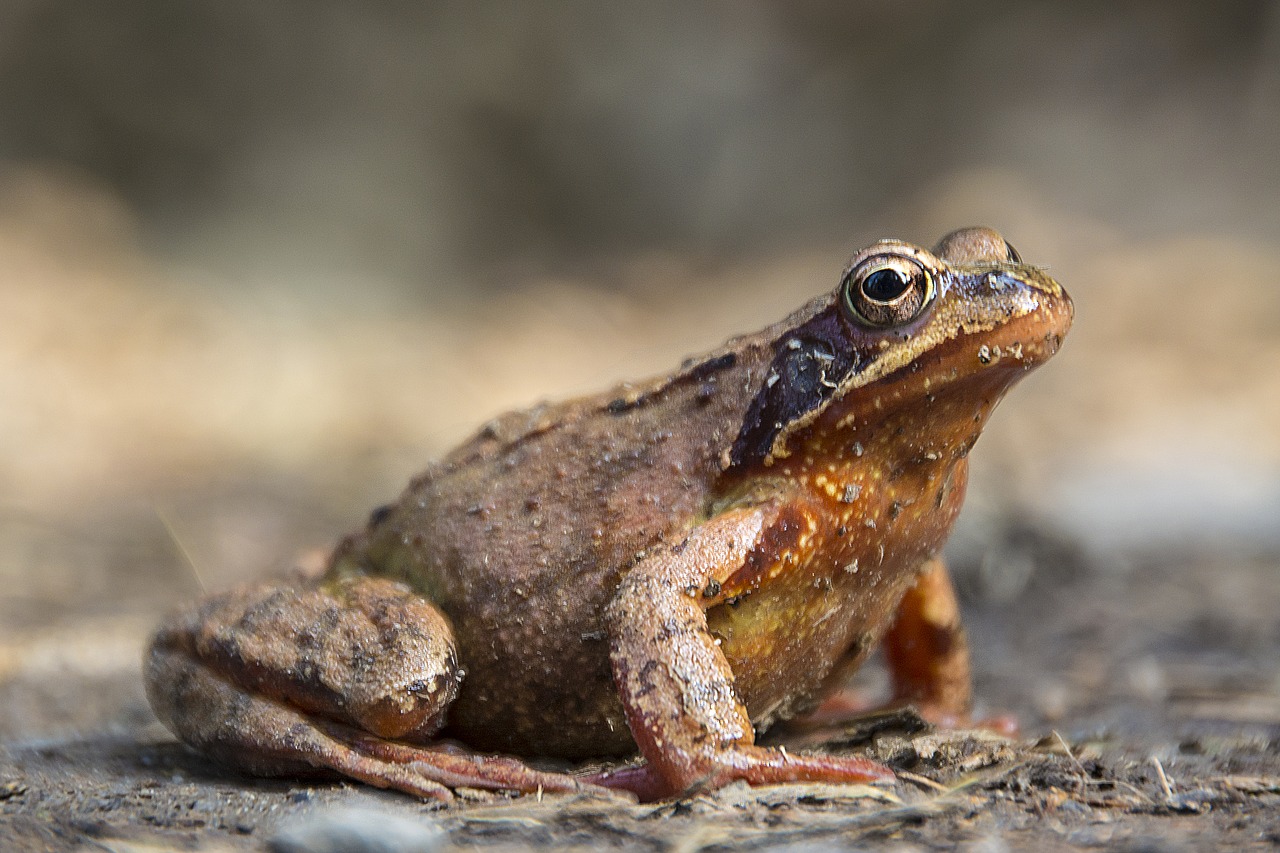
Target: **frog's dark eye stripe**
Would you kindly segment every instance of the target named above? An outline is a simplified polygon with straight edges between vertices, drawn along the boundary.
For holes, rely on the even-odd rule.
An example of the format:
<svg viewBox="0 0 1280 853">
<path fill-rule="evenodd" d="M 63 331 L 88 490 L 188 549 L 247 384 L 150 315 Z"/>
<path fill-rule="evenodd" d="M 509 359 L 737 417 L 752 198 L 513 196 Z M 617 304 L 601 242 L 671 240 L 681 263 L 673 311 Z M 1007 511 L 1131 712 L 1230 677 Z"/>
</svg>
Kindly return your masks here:
<svg viewBox="0 0 1280 853">
<path fill-rule="evenodd" d="M 914 259 L 900 255 L 887 254 L 870 257 L 860 263 L 849 272 L 842 283 L 842 303 L 847 313 L 857 322 L 876 327 L 885 327 L 901 325 L 917 317 L 934 295 L 934 283 L 931 273 Z"/>
<path fill-rule="evenodd" d="M 731 464 L 735 466 L 759 462 L 769 456 L 778 435 L 811 412 L 823 406 L 866 361 L 867 354 L 859 349 L 859 340 L 849 335 L 848 324 L 840 317 L 842 309 L 832 306 L 795 328 L 776 344 L 774 357 L 762 379 L 758 392 L 752 401 L 731 451 Z"/>
</svg>

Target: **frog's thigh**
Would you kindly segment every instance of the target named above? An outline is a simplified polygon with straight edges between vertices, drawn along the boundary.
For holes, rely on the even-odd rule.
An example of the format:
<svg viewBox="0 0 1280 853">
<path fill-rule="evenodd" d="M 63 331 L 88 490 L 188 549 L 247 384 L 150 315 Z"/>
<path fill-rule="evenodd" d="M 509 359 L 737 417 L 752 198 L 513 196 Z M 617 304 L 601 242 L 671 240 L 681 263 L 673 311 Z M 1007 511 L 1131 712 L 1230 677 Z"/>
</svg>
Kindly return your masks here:
<svg viewBox="0 0 1280 853">
<path fill-rule="evenodd" d="M 956 594 L 948 572 L 941 558 L 929 560 L 914 587 L 908 591 L 899 607 L 895 622 L 884 639 L 884 647 L 893 682 L 895 700 L 916 703 L 932 718 L 965 718 L 971 708 L 971 679 L 969 649 L 961 621 Z"/>
<path fill-rule="evenodd" d="M 697 785 L 716 787 L 736 778 L 759 784 L 805 780 L 864 781 L 892 776 L 886 768 L 862 758 L 796 755 L 755 746 L 752 725 L 746 708 L 735 693 L 732 669 L 707 627 L 703 591 L 711 580 L 722 582 L 741 566 L 766 534 L 774 515 L 767 507 L 729 511 L 697 527 L 682 545 L 652 553 L 627 573 L 607 611 L 612 669 L 633 737 L 649 765 L 638 772 L 625 772 L 597 781 L 633 790 L 650 799 L 685 791 Z"/>
<path fill-rule="evenodd" d="M 331 770 L 382 787 L 392 787 L 424 798 L 449 799 L 451 794 L 443 785 L 411 767 L 380 761 L 355 749 L 339 735 L 341 729 L 333 725 L 334 734 L 325 731 L 326 725 L 284 704 L 248 693 L 216 676 L 176 649 L 153 646 L 147 662 L 148 690 L 157 713 L 182 740 L 222 762 L 259 775 L 289 775 Z"/>
<path fill-rule="evenodd" d="M 437 731 L 457 690 L 458 678 L 451 627 L 435 607 L 403 586 L 381 579 L 358 578 L 330 584 L 302 587 L 252 585 L 210 599 L 166 621 L 152 641 L 146 664 L 147 691 L 153 708 L 175 735 L 221 760 L 258 774 L 281 774 L 320 769 L 332 770 L 382 786 L 392 786 L 420 796 L 447 797 L 449 792 L 422 771 L 375 759 L 356 745 L 361 730 L 383 736 L 423 739 Z"/>
<path fill-rule="evenodd" d="M 310 715 L 338 721 L 384 737 L 426 739 L 442 726 L 446 709 L 456 695 L 459 680 L 452 631 L 446 619 L 432 604 L 398 583 L 376 578 L 357 578 L 307 587 L 247 586 L 210 599 L 166 622 L 153 640 L 148 685 L 156 708 L 179 730 L 201 711 L 191 706 L 174 707 L 170 687 L 175 661 L 184 661 L 228 683 L 238 691 L 276 702 Z"/>
</svg>

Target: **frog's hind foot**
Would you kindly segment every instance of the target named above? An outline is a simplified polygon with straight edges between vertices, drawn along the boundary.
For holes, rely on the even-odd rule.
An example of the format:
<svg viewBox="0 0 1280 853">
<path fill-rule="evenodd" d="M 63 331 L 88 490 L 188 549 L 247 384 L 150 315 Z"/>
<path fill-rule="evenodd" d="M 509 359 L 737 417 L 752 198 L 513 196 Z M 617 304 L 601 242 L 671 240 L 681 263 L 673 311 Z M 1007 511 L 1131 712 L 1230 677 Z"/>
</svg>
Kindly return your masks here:
<svg viewBox="0 0 1280 853">
<path fill-rule="evenodd" d="M 496 755 L 482 755 L 443 746 L 422 747 L 386 740 L 347 729 L 345 734 L 352 749 L 366 760 L 388 766 L 407 768 L 444 786 L 517 791 L 525 793 L 554 792 L 568 793 L 592 790 L 603 792 L 603 787 L 571 775 L 537 770 L 514 758 Z"/>
</svg>

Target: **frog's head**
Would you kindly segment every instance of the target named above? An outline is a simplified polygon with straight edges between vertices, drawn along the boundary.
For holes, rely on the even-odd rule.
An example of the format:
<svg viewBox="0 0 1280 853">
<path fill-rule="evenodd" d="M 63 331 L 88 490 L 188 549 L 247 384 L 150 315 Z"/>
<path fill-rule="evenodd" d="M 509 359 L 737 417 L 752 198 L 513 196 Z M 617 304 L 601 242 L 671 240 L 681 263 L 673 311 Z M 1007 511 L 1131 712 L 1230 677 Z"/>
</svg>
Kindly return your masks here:
<svg viewBox="0 0 1280 853">
<path fill-rule="evenodd" d="M 774 344 L 775 356 L 752 403 L 730 454 L 731 465 L 770 464 L 795 452 L 797 443 L 816 442 L 897 413 L 922 425 L 943 418 L 962 420 L 974 439 L 991 408 L 1016 381 L 1056 353 L 1071 324 L 1074 306 L 1064 289 L 1039 268 L 1023 263 L 1017 252 L 994 230 L 971 227 L 948 234 L 930 251 L 896 240 L 883 240 L 854 255 L 834 292 L 810 305 L 781 326 Z"/>
</svg>

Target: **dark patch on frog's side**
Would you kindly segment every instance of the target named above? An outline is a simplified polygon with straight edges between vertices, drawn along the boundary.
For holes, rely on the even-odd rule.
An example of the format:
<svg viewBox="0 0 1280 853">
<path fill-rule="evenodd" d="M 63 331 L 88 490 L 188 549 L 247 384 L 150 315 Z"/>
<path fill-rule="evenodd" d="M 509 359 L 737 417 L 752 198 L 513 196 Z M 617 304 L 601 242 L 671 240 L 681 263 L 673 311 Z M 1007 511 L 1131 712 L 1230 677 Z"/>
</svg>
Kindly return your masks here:
<svg viewBox="0 0 1280 853">
<path fill-rule="evenodd" d="M 672 379 L 674 381 L 701 382 L 708 379 L 714 379 L 715 374 L 735 366 L 737 362 L 737 353 L 727 352 L 698 362 L 686 362 L 682 367 L 682 372 Z M 612 399 L 604 408 L 611 414 L 618 415 L 643 405 L 656 397 L 657 390 L 631 398 L 621 397 Z"/>
<path fill-rule="evenodd" d="M 733 352 L 728 352 L 721 355 L 710 358 L 698 363 L 684 366 L 687 372 L 683 375 L 693 381 L 701 381 L 720 371 L 733 367 L 737 361 L 737 354 Z"/>
<path fill-rule="evenodd" d="M 867 366 L 869 358 L 860 351 L 838 306 L 832 304 L 776 343 L 774 356 L 759 392 L 752 401 L 730 453 L 730 466 L 737 467 L 762 461 L 770 452 L 778 433 L 798 418 L 822 405 L 851 376 Z"/>
</svg>

